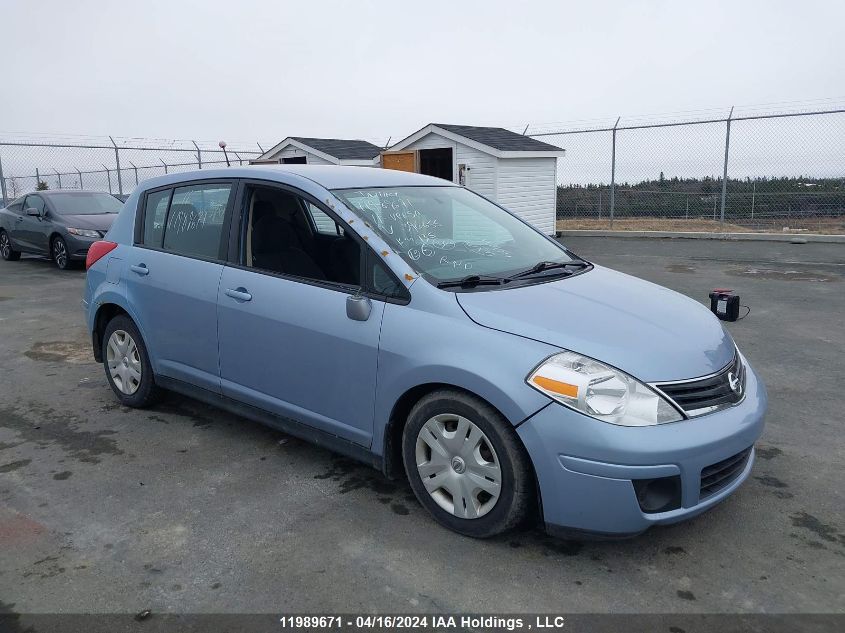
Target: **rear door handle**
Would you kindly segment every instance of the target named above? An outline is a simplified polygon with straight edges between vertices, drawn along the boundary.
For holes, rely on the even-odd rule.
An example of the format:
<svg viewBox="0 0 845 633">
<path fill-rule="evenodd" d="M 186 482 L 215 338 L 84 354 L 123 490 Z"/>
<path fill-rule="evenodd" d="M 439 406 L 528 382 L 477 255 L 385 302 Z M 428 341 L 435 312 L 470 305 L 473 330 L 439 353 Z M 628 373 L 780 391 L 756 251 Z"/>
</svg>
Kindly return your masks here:
<svg viewBox="0 0 845 633">
<path fill-rule="evenodd" d="M 236 289 L 226 289 L 225 292 L 226 295 L 238 301 L 243 302 L 251 301 L 252 296 L 244 287 L 240 287 Z"/>
<path fill-rule="evenodd" d="M 146 265 L 142 263 L 142 264 L 130 266 L 130 270 L 142 276 L 149 275 L 149 270 Z"/>
</svg>

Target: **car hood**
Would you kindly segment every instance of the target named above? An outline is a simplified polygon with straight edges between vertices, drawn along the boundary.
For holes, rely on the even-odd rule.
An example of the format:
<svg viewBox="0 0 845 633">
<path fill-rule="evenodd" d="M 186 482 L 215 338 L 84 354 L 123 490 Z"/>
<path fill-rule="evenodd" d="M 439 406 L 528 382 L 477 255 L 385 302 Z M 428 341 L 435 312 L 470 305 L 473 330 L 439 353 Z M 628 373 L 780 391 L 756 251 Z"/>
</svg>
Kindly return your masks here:
<svg viewBox="0 0 845 633">
<path fill-rule="evenodd" d="M 596 265 L 592 271 L 551 282 L 504 290 L 455 294 L 459 304 L 471 319 L 480 325 L 544 342 L 589 356 L 620 369 L 643 381 L 669 381 L 698 377 L 718 371 L 734 359 L 734 343 L 719 321 L 708 309 L 688 297 L 652 283 Z"/>
<path fill-rule="evenodd" d="M 70 227 L 84 229 L 91 229 L 103 231 L 107 231 L 116 218 L 118 214 L 81 214 L 79 215 L 62 215 L 58 218 L 63 225 Z"/>
</svg>

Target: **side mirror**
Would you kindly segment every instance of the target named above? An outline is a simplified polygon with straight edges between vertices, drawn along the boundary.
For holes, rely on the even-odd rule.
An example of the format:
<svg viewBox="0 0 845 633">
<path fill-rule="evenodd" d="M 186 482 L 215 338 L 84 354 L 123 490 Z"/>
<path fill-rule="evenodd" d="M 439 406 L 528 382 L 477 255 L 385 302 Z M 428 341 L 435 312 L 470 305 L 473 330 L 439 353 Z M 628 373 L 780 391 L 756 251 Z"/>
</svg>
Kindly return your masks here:
<svg viewBox="0 0 845 633">
<path fill-rule="evenodd" d="M 353 320 L 362 321 L 367 321 L 371 313 L 372 304 L 369 298 L 359 295 L 352 295 L 347 297 L 346 302 L 346 309 L 347 317 Z"/>
<path fill-rule="evenodd" d="M 41 216 L 41 212 L 33 207 L 30 207 L 25 210 L 26 215 L 31 216 L 39 217 Z"/>
</svg>

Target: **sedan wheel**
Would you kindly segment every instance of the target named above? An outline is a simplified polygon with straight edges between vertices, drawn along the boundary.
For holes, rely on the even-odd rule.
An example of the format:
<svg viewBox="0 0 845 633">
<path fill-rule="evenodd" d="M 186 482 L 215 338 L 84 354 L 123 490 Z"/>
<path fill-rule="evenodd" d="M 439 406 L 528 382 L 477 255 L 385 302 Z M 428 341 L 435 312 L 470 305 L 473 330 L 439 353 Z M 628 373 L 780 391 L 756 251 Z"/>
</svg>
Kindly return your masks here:
<svg viewBox="0 0 845 633">
<path fill-rule="evenodd" d="M 109 338 L 106 351 L 107 365 L 112 379 L 115 385 L 123 394 L 132 395 L 137 391 L 141 383 L 142 375 L 142 365 L 137 345 L 134 340 L 125 330 L 115 330 Z"/>
<path fill-rule="evenodd" d="M 57 267 L 61 269 L 66 269 L 68 265 L 68 255 L 66 246 L 64 240 L 60 237 L 58 237 L 53 240 L 52 253 L 53 259 Z"/>
<path fill-rule="evenodd" d="M 0 230 L 0 255 L 4 260 L 11 261 L 15 261 L 19 259 L 21 254 L 19 251 L 15 251 L 12 247 L 11 241 L 8 235 L 5 231 Z"/>
<path fill-rule="evenodd" d="M 456 414 L 447 413 L 433 416 L 421 428 L 416 441 L 416 467 L 423 484 L 431 497 L 440 508 L 459 518 L 474 519 L 484 516 L 495 506 L 501 491 L 502 473 L 496 453 L 489 439 L 480 428 L 468 419 Z"/>
</svg>

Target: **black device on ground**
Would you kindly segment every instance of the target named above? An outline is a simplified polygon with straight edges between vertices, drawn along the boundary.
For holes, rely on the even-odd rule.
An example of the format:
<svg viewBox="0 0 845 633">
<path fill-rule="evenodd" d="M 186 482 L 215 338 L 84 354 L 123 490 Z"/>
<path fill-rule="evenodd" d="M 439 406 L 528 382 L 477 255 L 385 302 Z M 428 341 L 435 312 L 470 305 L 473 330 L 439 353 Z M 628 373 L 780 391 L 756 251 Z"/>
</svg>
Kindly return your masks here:
<svg viewBox="0 0 845 633">
<path fill-rule="evenodd" d="M 719 319 L 727 321 L 735 321 L 739 318 L 740 298 L 738 295 L 734 295 L 730 289 L 716 288 L 709 294 L 710 300 L 710 309 Z"/>
</svg>

